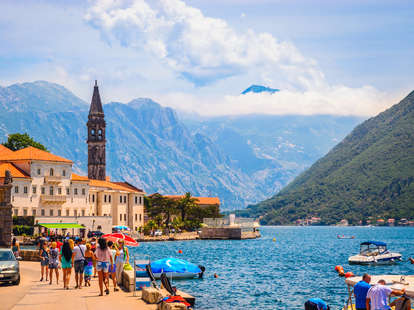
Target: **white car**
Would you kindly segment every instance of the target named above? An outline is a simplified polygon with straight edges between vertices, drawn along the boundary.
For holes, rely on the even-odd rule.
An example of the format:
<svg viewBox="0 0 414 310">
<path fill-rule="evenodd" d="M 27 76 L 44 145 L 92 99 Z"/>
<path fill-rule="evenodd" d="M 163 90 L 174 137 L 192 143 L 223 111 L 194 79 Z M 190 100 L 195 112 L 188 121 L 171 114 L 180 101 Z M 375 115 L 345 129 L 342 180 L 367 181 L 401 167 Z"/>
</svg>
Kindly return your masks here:
<svg viewBox="0 0 414 310">
<path fill-rule="evenodd" d="M 162 231 L 161 230 L 157 230 L 154 232 L 154 236 L 162 236 Z"/>
<path fill-rule="evenodd" d="M 12 249 L 0 249 L 0 282 L 10 282 L 14 285 L 19 285 L 20 281 L 20 274 L 19 263 L 18 261 L 11 250 Z"/>
</svg>

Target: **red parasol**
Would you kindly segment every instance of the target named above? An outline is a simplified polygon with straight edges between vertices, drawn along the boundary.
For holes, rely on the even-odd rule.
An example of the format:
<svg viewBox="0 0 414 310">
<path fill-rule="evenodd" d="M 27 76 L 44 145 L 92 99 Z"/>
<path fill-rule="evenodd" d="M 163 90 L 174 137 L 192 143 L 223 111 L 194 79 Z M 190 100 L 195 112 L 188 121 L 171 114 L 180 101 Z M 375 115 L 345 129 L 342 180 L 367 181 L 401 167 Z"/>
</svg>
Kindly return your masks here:
<svg viewBox="0 0 414 310">
<path fill-rule="evenodd" d="M 122 233 L 110 233 L 112 234 L 108 234 L 101 236 L 104 238 L 108 241 L 116 242 L 120 239 L 124 240 L 124 244 L 127 246 L 138 246 L 139 244 L 138 242 L 133 239 L 133 238 Z"/>
</svg>

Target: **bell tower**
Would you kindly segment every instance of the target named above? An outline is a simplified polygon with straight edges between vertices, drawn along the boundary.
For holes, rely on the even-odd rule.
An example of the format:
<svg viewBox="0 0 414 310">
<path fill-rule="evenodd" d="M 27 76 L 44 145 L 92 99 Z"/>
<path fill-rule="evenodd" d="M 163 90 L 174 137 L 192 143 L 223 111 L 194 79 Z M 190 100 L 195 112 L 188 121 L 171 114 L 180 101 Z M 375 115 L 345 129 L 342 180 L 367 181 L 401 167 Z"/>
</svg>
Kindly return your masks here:
<svg viewBox="0 0 414 310">
<path fill-rule="evenodd" d="M 106 142 L 105 135 L 106 123 L 104 119 L 104 114 L 98 87 L 95 79 L 95 84 L 87 122 L 88 136 L 87 140 L 88 148 L 88 179 L 106 180 Z"/>
</svg>

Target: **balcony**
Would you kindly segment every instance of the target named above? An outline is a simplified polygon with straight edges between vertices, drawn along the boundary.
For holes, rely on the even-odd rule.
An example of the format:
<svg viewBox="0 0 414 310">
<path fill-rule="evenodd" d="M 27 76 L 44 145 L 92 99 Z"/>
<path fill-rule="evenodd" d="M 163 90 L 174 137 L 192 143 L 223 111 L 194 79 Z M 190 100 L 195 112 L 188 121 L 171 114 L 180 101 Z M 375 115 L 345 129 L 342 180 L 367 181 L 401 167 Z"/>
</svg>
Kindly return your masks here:
<svg viewBox="0 0 414 310">
<path fill-rule="evenodd" d="M 62 204 L 66 202 L 67 196 L 65 195 L 41 195 L 40 198 L 41 202 L 47 204 Z"/>
<path fill-rule="evenodd" d="M 60 176 L 45 176 L 44 179 L 44 183 L 54 184 L 58 184 L 62 181 L 62 177 Z"/>
</svg>

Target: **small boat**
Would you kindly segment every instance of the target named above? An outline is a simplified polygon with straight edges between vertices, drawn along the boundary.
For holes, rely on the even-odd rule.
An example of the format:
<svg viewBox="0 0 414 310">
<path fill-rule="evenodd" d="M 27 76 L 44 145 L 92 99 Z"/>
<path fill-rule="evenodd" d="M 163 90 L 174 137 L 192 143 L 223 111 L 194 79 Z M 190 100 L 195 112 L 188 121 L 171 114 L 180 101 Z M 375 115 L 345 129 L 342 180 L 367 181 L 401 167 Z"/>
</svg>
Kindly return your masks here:
<svg viewBox="0 0 414 310">
<path fill-rule="evenodd" d="M 355 236 L 349 236 L 341 235 L 337 235 L 337 238 L 340 239 L 355 239 Z"/>
<path fill-rule="evenodd" d="M 175 258 L 166 258 L 155 261 L 151 262 L 151 269 L 154 275 L 157 279 L 161 278 L 161 273 L 165 272 L 168 278 L 176 278 L 174 279 L 183 278 L 181 279 L 188 278 L 202 278 L 205 268 L 202 266 L 198 266 L 194 264 L 184 260 Z"/>
<path fill-rule="evenodd" d="M 400 253 L 392 252 L 388 251 L 386 243 L 378 241 L 367 241 L 360 244 L 360 254 L 352 256 L 348 259 L 349 264 L 362 264 L 366 265 L 373 264 L 391 264 L 396 262 L 401 261 L 402 256 Z"/>
</svg>

